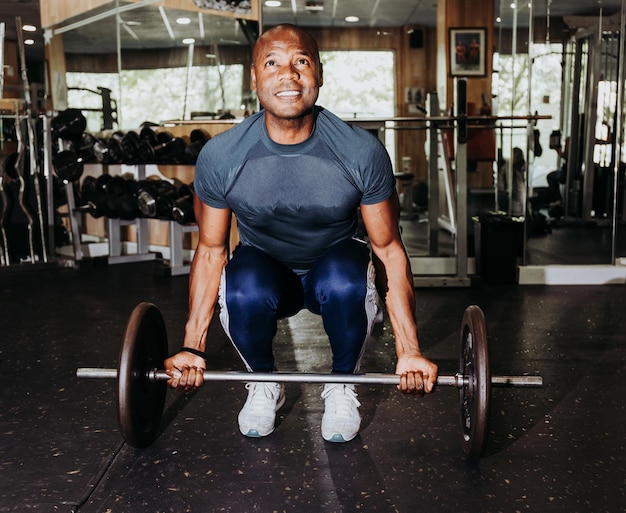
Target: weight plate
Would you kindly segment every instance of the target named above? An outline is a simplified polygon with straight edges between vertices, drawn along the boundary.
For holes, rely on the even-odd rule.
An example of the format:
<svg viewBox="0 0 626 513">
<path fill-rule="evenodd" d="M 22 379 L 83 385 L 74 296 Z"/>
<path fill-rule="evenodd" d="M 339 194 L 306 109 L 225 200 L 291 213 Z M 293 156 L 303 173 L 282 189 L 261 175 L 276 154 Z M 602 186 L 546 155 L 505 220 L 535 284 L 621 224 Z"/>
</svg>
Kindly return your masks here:
<svg viewBox="0 0 626 513">
<path fill-rule="evenodd" d="M 479 458 L 484 451 L 487 442 L 489 413 L 490 405 L 491 381 L 488 352 L 488 345 L 485 319 L 482 310 L 477 305 L 471 305 L 465 310 L 462 321 L 460 336 L 459 372 L 464 378 L 468 378 L 468 385 L 460 388 L 460 417 L 463 440 L 463 449 L 468 458 Z"/>
<path fill-rule="evenodd" d="M 147 447 L 156 440 L 166 398 L 166 383 L 153 381 L 148 378 L 147 373 L 154 368 L 160 368 L 168 354 L 167 334 L 162 314 L 153 303 L 143 302 L 135 307 L 127 323 L 119 356 L 118 373 L 118 418 L 122 435 L 129 445 L 139 448 Z"/>
</svg>

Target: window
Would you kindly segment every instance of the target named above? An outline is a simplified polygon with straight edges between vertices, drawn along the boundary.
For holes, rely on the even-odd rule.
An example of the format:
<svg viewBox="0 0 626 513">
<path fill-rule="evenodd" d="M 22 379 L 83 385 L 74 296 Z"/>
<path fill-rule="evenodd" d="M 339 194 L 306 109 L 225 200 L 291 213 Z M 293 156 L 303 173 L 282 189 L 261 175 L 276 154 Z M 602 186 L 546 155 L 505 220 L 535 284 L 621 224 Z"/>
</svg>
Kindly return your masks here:
<svg viewBox="0 0 626 513">
<path fill-rule="evenodd" d="M 97 91 L 98 87 L 106 87 L 112 90 L 112 98 L 118 102 L 118 118 L 122 129 L 136 129 L 145 121 L 158 122 L 174 119 L 189 119 L 191 112 L 203 112 L 220 113 L 226 111 L 239 111 L 242 101 L 243 65 L 192 67 L 188 81 L 186 68 L 166 68 L 150 70 L 123 70 L 118 78 L 118 74 L 87 73 L 67 73 L 66 77 L 68 88 L 80 88 Z M 68 94 L 68 106 L 75 108 L 101 108 L 102 102 L 95 93 L 84 90 L 70 90 Z M 99 113 L 85 111 L 89 131 L 100 131 L 102 118 Z"/>
<path fill-rule="evenodd" d="M 395 91 L 394 54 L 390 51 L 329 51 L 320 53 L 324 72 L 324 85 L 320 90 L 318 104 L 323 106 L 342 118 L 363 117 L 393 117 L 395 113 Z"/>
</svg>

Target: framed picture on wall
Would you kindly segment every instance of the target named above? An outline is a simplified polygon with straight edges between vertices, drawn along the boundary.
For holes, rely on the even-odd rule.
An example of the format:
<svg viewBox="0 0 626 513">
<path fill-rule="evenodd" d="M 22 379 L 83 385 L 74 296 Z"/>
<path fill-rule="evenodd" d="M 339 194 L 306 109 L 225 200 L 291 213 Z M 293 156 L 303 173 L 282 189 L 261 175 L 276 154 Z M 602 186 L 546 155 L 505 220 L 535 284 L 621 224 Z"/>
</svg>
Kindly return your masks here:
<svg viewBox="0 0 626 513">
<path fill-rule="evenodd" d="M 449 42 L 450 54 L 449 58 L 450 66 L 449 72 L 451 76 L 480 77 L 485 76 L 487 68 L 486 63 L 486 28 L 459 28 L 449 28 Z"/>
</svg>

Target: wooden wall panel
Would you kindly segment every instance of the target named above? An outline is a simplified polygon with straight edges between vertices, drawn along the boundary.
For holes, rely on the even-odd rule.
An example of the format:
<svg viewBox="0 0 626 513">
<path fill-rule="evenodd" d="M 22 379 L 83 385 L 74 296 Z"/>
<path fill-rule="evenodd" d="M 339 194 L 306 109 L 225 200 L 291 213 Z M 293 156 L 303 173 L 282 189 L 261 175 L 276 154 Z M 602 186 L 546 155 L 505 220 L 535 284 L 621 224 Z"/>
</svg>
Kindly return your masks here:
<svg viewBox="0 0 626 513">
<path fill-rule="evenodd" d="M 56 25 L 70 18 L 90 11 L 91 10 L 110 4 L 112 9 L 116 3 L 109 0 L 40 0 L 41 23 L 44 28 Z"/>
<path fill-rule="evenodd" d="M 452 27 L 477 27 L 486 29 L 487 59 L 485 77 L 472 77 L 468 79 L 468 101 L 481 105 L 481 95 L 486 92 L 489 97 L 491 92 L 492 58 L 494 42 L 494 2 L 481 4 L 478 10 L 475 3 L 462 0 L 446 0 L 439 3 L 445 5 L 444 25 L 438 27 L 446 43 L 446 74 L 449 67 L 448 29 Z M 452 77 L 448 77 L 446 104 L 449 105 L 453 103 L 453 96 Z"/>
<path fill-rule="evenodd" d="M 101 8 L 106 6 L 112 9 L 115 7 L 115 2 L 110 0 L 40 0 L 41 23 L 44 28 L 57 25 L 73 17 L 87 13 L 92 10 L 97 8 Z M 191 0 L 162 0 L 157 4 L 164 7 L 195 12 L 209 12 L 223 16 L 234 18 L 234 17 L 252 20 L 258 20 L 260 11 L 258 0 L 251 0 L 252 7 L 251 14 L 236 14 L 225 11 L 219 11 L 203 9 L 198 8 Z M 137 3 L 142 0 L 126 0 Z"/>
<path fill-rule="evenodd" d="M 20 69 L 20 65 L 18 57 L 18 47 L 17 42 L 5 40 L 4 43 L 4 88 L 2 92 L 2 98 L 22 98 L 22 87 Z"/>
<path fill-rule="evenodd" d="M 485 77 L 468 77 L 467 82 L 467 101 L 472 102 L 479 108 L 482 104 L 482 95 L 486 94 L 487 98 L 491 98 L 491 91 L 492 59 L 494 43 L 494 2 L 481 4 L 478 9 L 476 3 L 463 0 L 438 0 L 438 15 L 437 53 L 438 57 L 437 88 L 440 95 L 440 102 L 449 107 L 454 104 L 454 80 L 448 72 L 450 66 L 449 57 L 449 29 L 453 27 L 485 28 L 487 49 L 486 72 Z M 477 188 L 493 186 L 493 162 L 479 162 L 477 172 L 468 173 L 468 186 Z"/>
</svg>

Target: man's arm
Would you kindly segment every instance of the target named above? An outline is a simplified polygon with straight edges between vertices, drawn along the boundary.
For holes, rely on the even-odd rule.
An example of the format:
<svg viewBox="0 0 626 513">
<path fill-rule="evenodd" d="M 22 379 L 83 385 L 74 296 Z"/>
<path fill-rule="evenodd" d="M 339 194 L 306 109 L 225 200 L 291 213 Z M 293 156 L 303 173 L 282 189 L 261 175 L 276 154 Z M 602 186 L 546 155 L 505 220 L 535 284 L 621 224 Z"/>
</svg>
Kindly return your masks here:
<svg viewBox="0 0 626 513">
<path fill-rule="evenodd" d="M 395 338 L 397 358 L 396 374 L 401 376 L 399 388 L 404 393 L 418 394 L 431 392 L 436 382 L 438 369 L 436 365 L 423 357 L 419 346 L 415 316 L 415 302 L 413 278 L 409 260 L 401 238 L 398 221 L 399 217 L 399 204 L 398 197 L 395 193 L 385 201 L 371 205 L 361 205 L 361 213 L 377 263 L 377 282 L 384 288 L 386 305 Z"/>
<path fill-rule="evenodd" d="M 183 347 L 205 352 L 207 332 L 214 313 L 218 297 L 221 276 L 228 259 L 228 238 L 231 220 L 231 209 L 218 209 L 207 206 L 194 195 L 194 206 L 199 232 L 199 241 L 191 264 L 189 280 L 189 310 L 185 328 Z M 172 378 L 167 382 L 170 387 L 180 390 L 187 390 L 200 386 L 203 381 L 204 359 L 189 352 L 180 352 L 165 360 L 165 370 Z"/>
</svg>

